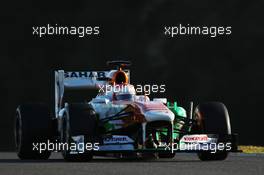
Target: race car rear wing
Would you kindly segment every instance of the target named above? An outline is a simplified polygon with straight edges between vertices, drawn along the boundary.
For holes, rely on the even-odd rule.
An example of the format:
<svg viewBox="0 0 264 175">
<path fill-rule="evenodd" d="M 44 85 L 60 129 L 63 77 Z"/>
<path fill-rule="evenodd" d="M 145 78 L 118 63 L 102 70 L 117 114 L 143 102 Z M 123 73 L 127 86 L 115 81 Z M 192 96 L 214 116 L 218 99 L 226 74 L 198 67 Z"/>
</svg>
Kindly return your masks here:
<svg viewBox="0 0 264 175">
<path fill-rule="evenodd" d="M 55 87 L 54 85 L 55 91 L 55 116 L 57 119 L 60 110 L 64 107 L 65 92 L 68 91 L 72 91 L 72 90 L 81 92 L 83 90 L 99 90 L 100 86 L 108 84 L 108 80 L 107 80 L 109 72 L 113 71 L 117 71 L 116 70 L 104 71 L 69 71 L 59 70 L 54 72 L 55 80 Z M 129 81 L 130 79 L 130 71 L 128 70 L 124 70 L 124 71 L 128 77 Z M 81 94 L 85 97 L 87 95 L 83 94 Z M 89 100 L 91 99 L 87 99 L 85 100 Z"/>
</svg>

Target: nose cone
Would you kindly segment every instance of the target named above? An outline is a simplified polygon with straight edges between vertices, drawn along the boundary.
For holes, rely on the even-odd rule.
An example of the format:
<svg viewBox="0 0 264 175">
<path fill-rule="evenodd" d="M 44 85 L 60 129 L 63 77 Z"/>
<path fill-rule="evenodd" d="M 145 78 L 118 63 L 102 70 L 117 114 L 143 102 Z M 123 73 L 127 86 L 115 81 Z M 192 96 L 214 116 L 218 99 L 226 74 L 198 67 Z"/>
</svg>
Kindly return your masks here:
<svg viewBox="0 0 264 175">
<path fill-rule="evenodd" d="M 147 122 L 160 121 L 166 121 L 171 122 L 173 121 L 175 117 L 174 113 L 169 110 L 163 111 L 163 110 L 161 111 L 155 110 L 152 110 L 145 112 L 145 120 L 146 118 Z"/>
</svg>

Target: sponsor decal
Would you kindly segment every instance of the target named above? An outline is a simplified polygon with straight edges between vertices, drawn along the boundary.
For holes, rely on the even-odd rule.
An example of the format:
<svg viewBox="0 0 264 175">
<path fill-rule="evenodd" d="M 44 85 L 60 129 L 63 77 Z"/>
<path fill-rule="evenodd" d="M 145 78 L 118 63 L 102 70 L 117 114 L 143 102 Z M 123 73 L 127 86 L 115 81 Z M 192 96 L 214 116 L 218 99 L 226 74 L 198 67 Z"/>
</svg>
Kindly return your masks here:
<svg viewBox="0 0 264 175">
<path fill-rule="evenodd" d="M 183 142 L 188 142 L 186 143 L 195 142 L 208 142 L 209 140 L 208 136 L 206 135 L 185 135 L 187 136 L 182 136 L 184 137 L 180 140 Z"/>
<path fill-rule="evenodd" d="M 64 78 L 105 78 L 106 76 L 106 72 L 102 71 L 80 71 L 78 72 L 64 72 Z"/>
<path fill-rule="evenodd" d="M 133 143 L 134 141 L 130 138 L 127 136 L 122 136 L 114 135 L 114 136 L 107 138 L 105 138 L 103 142 L 105 143 L 103 144 L 120 144 L 129 143 Z"/>
<path fill-rule="evenodd" d="M 117 144 L 113 145 L 104 145 L 100 146 L 99 151 L 105 151 L 109 150 L 111 151 L 116 150 L 114 151 L 127 150 L 125 151 L 130 150 L 134 150 L 134 148 L 133 144 L 126 144 L 118 145 L 120 144 Z"/>
</svg>

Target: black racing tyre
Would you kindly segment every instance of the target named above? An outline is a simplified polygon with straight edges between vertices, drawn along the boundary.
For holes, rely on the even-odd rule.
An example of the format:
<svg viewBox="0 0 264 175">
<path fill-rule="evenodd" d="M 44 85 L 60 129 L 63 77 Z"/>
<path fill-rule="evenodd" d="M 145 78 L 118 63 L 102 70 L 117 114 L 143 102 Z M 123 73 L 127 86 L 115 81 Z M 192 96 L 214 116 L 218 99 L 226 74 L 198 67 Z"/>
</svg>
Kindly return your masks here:
<svg viewBox="0 0 264 175">
<path fill-rule="evenodd" d="M 14 129 L 15 137 L 15 143 L 18 157 L 21 159 L 38 159 L 42 160 L 44 159 L 48 159 L 51 153 L 50 151 L 46 150 L 40 152 L 38 145 L 42 143 L 46 144 L 52 136 L 52 120 L 49 114 L 49 110 L 47 106 L 43 104 L 26 104 L 24 105 L 20 105 L 16 110 L 15 125 Z M 33 146 L 39 144 L 35 147 Z"/>
<path fill-rule="evenodd" d="M 199 104 L 196 108 L 194 112 L 194 118 L 196 119 L 196 123 L 192 129 L 193 134 L 194 133 L 205 134 L 218 134 L 220 135 L 231 134 L 231 129 L 230 120 L 227 108 L 226 107 L 223 103 L 217 102 L 209 102 L 207 103 Z M 216 153 L 206 152 L 202 152 L 198 153 L 198 156 L 200 160 L 204 161 L 219 160 L 223 160 L 227 158 L 228 154 L 228 152 L 224 151 L 217 151 Z"/>
<path fill-rule="evenodd" d="M 73 103 L 75 104 L 69 104 L 67 108 L 68 108 L 68 114 L 65 113 L 65 114 L 62 120 L 62 126 L 61 135 L 62 143 L 66 143 L 69 145 L 74 144 L 76 143 L 72 140 L 72 136 L 76 136 L 83 135 L 84 137 L 84 144 L 94 144 L 94 141 L 97 134 L 96 129 L 97 131 L 97 121 L 95 112 L 91 106 L 87 104 L 77 103 Z M 71 154 L 71 150 L 69 149 L 64 149 L 63 151 L 62 149 L 62 154 L 63 158 L 67 161 L 80 161 L 78 162 L 86 161 L 90 161 L 93 157 L 93 151 L 91 150 L 84 150 L 84 153 Z"/>
</svg>

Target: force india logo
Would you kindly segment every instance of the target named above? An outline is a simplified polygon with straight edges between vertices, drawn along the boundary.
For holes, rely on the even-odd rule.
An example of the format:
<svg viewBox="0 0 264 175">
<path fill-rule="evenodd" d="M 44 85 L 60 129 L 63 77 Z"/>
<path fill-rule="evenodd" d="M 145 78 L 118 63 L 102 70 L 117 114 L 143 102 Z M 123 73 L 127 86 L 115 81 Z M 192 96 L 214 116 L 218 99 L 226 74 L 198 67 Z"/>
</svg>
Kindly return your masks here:
<svg viewBox="0 0 264 175">
<path fill-rule="evenodd" d="M 124 137 L 119 137 L 121 138 L 108 138 L 104 139 L 104 141 L 109 142 L 125 142 L 128 140 Z"/>
<path fill-rule="evenodd" d="M 105 138 L 104 140 L 104 144 L 108 144 L 121 143 L 133 143 L 134 141 L 130 138 L 127 136 L 113 135 L 115 136 L 113 136 L 109 138 Z"/>
<path fill-rule="evenodd" d="M 180 139 L 184 142 L 207 142 L 209 140 L 207 135 L 187 135 L 185 136 L 182 137 L 184 138 Z"/>
</svg>

